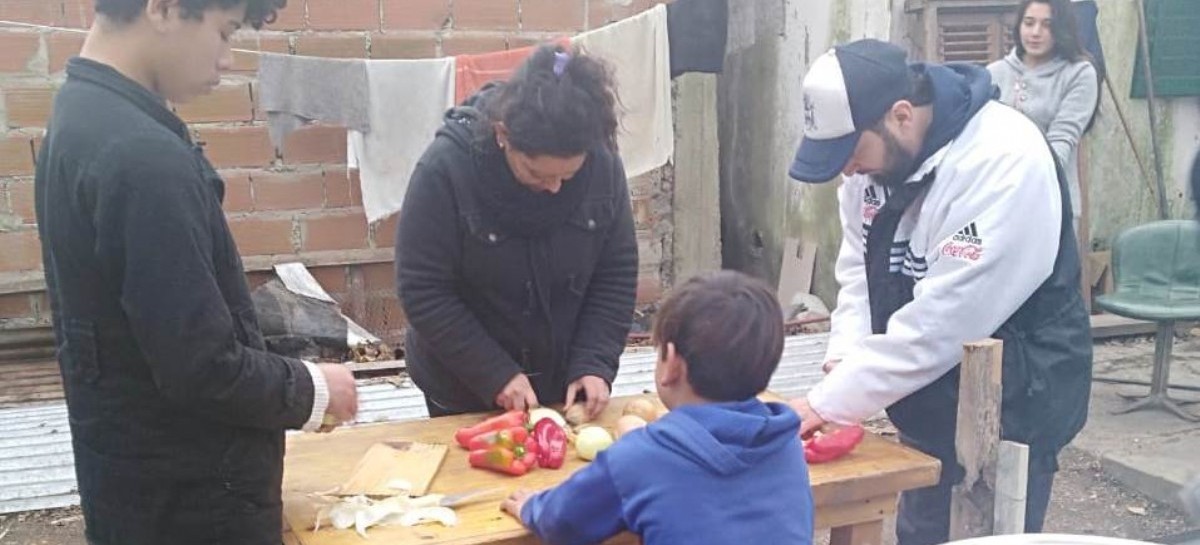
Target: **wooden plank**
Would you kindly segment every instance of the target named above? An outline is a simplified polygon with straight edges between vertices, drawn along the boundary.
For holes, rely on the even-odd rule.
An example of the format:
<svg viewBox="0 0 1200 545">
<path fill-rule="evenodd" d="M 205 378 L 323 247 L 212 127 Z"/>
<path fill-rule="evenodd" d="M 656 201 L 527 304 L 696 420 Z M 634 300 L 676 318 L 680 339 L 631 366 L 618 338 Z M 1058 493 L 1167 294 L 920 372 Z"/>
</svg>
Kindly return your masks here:
<svg viewBox="0 0 1200 545">
<path fill-rule="evenodd" d="M 49 370 L 59 371 L 59 363 L 55 360 L 43 360 L 41 361 L 14 361 L 11 363 L 0 364 L 0 370 L 4 371 L 5 377 L 10 376 L 11 372 L 28 371 L 43 372 Z"/>
<path fill-rule="evenodd" d="M 386 441 L 446 442 L 458 428 L 479 422 L 485 416 L 476 414 L 394 423 L 357 426 L 324 434 L 295 434 L 288 437 L 283 488 L 285 517 L 302 545 L 361 545 L 362 541 L 353 531 L 310 530 L 320 505 L 307 495 L 331 489 L 345 480 L 357 460 L 375 443 Z M 870 434 L 850 456 L 832 463 L 811 466 L 810 477 L 819 520 L 834 523 L 872 517 L 891 510 L 895 496 L 900 491 L 936 484 L 940 467 L 936 459 Z M 431 545 L 495 543 L 537 543 L 516 520 L 500 512 L 496 502 L 483 502 L 457 508 L 461 523 L 453 528 L 430 526 L 414 528 L 393 527 L 371 528 L 371 540 L 383 543 L 422 543 Z M 453 493 L 473 489 L 498 487 L 509 492 L 518 488 L 541 489 L 557 485 L 585 464 L 570 451 L 562 470 L 538 470 L 517 479 L 468 467 L 465 450 L 453 447 L 429 489 L 433 493 Z M 629 400 L 650 395 L 614 398 L 596 423 L 611 428 Z M 636 544 L 636 537 L 625 533 L 619 540 Z"/>
<path fill-rule="evenodd" d="M 38 326 L 34 327 L 5 330 L 0 330 L 0 347 L 11 348 L 20 348 L 53 346 L 55 343 L 55 336 L 53 330 L 50 326 Z"/>
<path fill-rule="evenodd" d="M 1002 441 L 999 446 L 997 468 L 997 476 L 994 521 L 994 535 L 1004 535 L 1023 534 L 1025 530 L 1025 520 L 1028 478 L 1029 446 L 1009 441 Z"/>
<path fill-rule="evenodd" d="M 17 384 L 25 382 L 31 382 L 42 381 L 48 379 L 61 379 L 61 373 L 56 363 L 51 367 L 47 367 L 39 369 L 19 370 L 10 370 L 4 366 L 0 366 L 0 371 L 4 379 L 4 384 Z"/>
<path fill-rule="evenodd" d="M 422 496 L 428 494 L 429 487 L 447 455 L 448 445 L 402 441 L 398 442 L 378 443 L 371 447 L 357 465 L 346 482 L 342 484 L 337 493 L 341 495 L 368 495 L 383 496 L 394 495 L 398 492 L 389 486 L 394 480 L 402 480 L 411 483 L 410 496 Z"/>
<path fill-rule="evenodd" d="M 275 265 L 284 263 L 299 262 L 310 268 L 315 267 L 350 265 L 359 265 L 375 263 L 394 263 L 394 247 L 385 248 L 307 252 L 303 254 L 289 254 L 250 256 L 243 259 L 243 267 L 246 272 L 272 271 Z"/>
<path fill-rule="evenodd" d="M 785 311 L 791 306 L 795 294 L 807 294 L 811 292 L 816 258 L 817 244 L 812 242 L 805 242 L 791 237 L 785 242 L 783 259 L 781 263 L 777 296 Z"/>
<path fill-rule="evenodd" d="M 346 362 L 344 365 L 355 373 L 360 373 L 393 370 L 402 370 L 406 368 L 405 360 L 382 360 L 371 362 Z"/>
<path fill-rule="evenodd" d="M 7 408 L 35 402 L 55 401 L 65 398 L 62 389 L 51 391 L 45 391 L 26 394 L 8 395 L 0 395 L 0 408 Z"/>
<path fill-rule="evenodd" d="M 40 361 L 56 357 L 56 348 L 51 344 L 47 344 L 42 346 L 31 346 L 16 348 L 0 347 L 0 362 L 21 362 Z"/>
<path fill-rule="evenodd" d="M 1139 320 L 1106 313 L 1090 316 L 1092 336 L 1094 340 L 1118 337 L 1147 335 L 1155 333 L 1157 326 L 1155 322 Z"/>
<path fill-rule="evenodd" d="M 898 497 L 895 493 L 869 499 L 834 505 L 821 505 L 815 509 L 814 528 L 821 529 L 829 529 L 847 526 L 884 519 L 888 516 L 896 513 Z"/>
<path fill-rule="evenodd" d="M 883 520 L 877 520 L 850 526 L 834 528 L 831 532 L 830 537 L 830 545 L 882 545 Z"/>
<path fill-rule="evenodd" d="M 963 481 L 952 489 L 950 537 L 952 541 L 992 535 L 995 493 L 996 454 L 1000 437 L 1000 411 L 1002 395 L 1002 342 L 994 339 L 966 343 L 960 373 L 960 386 L 956 436 L 956 449 L 958 461 L 966 471 Z"/>
<path fill-rule="evenodd" d="M 674 183 L 670 201 L 674 222 L 672 242 L 674 261 L 673 266 L 674 278 L 683 281 L 699 273 L 721 269 L 720 173 L 719 154 L 717 79 L 716 74 L 688 73 L 674 79 L 676 116 L 674 172 Z"/>
<path fill-rule="evenodd" d="M 13 385 L 5 384 L 0 387 L 0 395 L 13 396 L 41 392 L 52 392 L 57 391 L 61 392 L 62 388 L 61 380 L 47 380 L 33 383 L 28 382 Z"/>
</svg>

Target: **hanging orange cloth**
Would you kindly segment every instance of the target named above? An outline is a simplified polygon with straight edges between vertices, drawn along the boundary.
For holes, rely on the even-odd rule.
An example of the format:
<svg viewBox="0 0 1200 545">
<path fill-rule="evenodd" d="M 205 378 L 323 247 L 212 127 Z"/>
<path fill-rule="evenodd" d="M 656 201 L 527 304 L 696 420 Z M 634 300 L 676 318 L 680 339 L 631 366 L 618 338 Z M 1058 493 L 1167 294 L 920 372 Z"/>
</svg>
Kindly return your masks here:
<svg viewBox="0 0 1200 545">
<path fill-rule="evenodd" d="M 509 79 L 515 71 L 534 51 L 537 46 L 528 46 L 521 48 L 481 54 L 457 55 L 456 61 L 455 103 L 460 104 L 489 82 Z M 564 46 L 569 46 L 571 42 L 569 38 L 563 37 L 552 42 Z"/>
</svg>

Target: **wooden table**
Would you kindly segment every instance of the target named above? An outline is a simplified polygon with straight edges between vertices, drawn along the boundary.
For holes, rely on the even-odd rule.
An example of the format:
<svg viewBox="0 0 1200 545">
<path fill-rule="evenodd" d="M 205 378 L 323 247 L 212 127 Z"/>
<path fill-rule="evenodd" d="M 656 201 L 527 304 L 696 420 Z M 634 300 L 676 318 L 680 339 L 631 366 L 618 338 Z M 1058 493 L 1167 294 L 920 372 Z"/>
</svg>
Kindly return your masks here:
<svg viewBox="0 0 1200 545">
<path fill-rule="evenodd" d="M 880 544 L 884 517 L 895 512 L 898 492 L 936 484 L 940 467 L 938 460 L 870 434 L 854 453 L 839 461 L 810 467 L 817 528 L 832 528 L 832 545 Z M 289 437 L 283 488 L 285 521 L 293 530 L 283 536 L 287 545 L 363 545 L 364 541 L 352 530 L 310 530 L 318 507 L 305 494 L 329 490 L 345 480 L 361 456 L 376 442 L 404 440 L 451 443 L 455 430 L 480 421 L 481 415 L 464 415 L 426 420 L 361 426 L 338 430 L 329 434 L 305 434 Z M 529 544 L 539 542 L 514 519 L 500 511 L 496 500 L 457 508 L 460 524 L 449 529 L 436 524 L 410 528 L 391 526 L 370 528 L 368 543 L 417 543 L 434 545 L 501 544 Z M 431 492 L 452 493 L 470 489 L 500 487 L 510 490 L 519 488 L 542 489 L 559 483 L 585 464 L 570 451 L 562 470 L 537 470 L 518 479 L 468 467 L 466 452 L 454 444 L 431 487 Z M 614 398 L 597 423 L 611 428 L 627 402 L 637 397 Z M 635 535 L 624 534 L 605 543 L 639 543 Z"/>
</svg>

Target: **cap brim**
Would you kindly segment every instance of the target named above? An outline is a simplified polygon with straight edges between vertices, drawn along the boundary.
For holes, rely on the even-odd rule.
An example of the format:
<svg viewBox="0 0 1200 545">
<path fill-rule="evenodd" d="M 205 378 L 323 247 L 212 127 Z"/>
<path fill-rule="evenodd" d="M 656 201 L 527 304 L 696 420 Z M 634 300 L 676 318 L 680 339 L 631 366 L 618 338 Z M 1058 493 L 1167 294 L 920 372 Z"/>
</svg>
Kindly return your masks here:
<svg viewBox="0 0 1200 545">
<path fill-rule="evenodd" d="M 853 154 L 861 133 L 855 132 L 838 138 L 819 140 L 806 138 L 802 140 L 789 171 L 790 176 L 799 181 L 809 183 L 822 183 L 834 179 L 844 168 L 849 161 Z"/>
</svg>

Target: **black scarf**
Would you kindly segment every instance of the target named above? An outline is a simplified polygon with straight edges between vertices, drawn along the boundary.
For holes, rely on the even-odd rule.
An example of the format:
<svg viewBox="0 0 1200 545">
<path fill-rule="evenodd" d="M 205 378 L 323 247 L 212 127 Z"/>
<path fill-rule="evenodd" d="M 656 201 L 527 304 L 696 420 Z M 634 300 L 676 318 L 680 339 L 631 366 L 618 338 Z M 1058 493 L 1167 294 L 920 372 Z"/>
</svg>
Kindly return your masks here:
<svg viewBox="0 0 1200 545">
<path fill-rule="evenodd" d="M 590 155 L 576 175 L 563 183 L 559 192 L 555 194 L 530 190 L 517 180 L 508 164 L 504 154 L 493 137 L 480 138 L 475 148 L 474 158 L 478 181 L 486 204 L 484 213 L 496 221 L 501 229 L 515 236 L 526 238 L 536 238 L 565 223 L 578 208 L 586 195 L 591 182 L 589 173 L 592 159 Z"/>
</svg>

